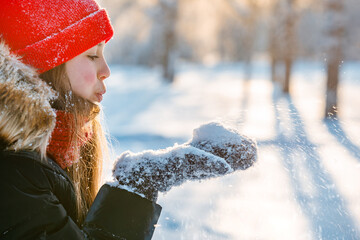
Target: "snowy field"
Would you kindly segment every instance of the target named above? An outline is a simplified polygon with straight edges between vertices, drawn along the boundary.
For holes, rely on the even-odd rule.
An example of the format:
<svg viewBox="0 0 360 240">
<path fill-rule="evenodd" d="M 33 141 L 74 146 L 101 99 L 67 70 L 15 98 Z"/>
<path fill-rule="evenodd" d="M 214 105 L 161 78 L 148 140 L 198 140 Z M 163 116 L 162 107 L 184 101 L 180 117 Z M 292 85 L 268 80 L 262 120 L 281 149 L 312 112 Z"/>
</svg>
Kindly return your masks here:
<svg viewBox="0 0 360 240">
<path fill-rule="evenodd" d="M 108 91 L 103 103 L 107 126 L 114 140 L 114 151 L 118 154 L 126 150 L 136 152 L 148 149 L 158 149 L 184 142 L 191 138 L 192 130 L 203 123 L 216 120 L 238 129 L 244 134 L 257 140 L 258 146 L 258 161 L 254 167 L 221 178 L 200 182 L 190 182 L 159 196 L 158 203 L 164 207 L 153 240 L 182 239 L 186 240 L 197 239 L 251 239 L 271 240 L 308 239 L 360 239 L 360 64 L 355 63 L 347 64 L 343 67 L 339 93 L 340 105 L 339 122 L 322 122 L 325 85 L 325 71 L 321 63 L 302 62 L 295 65 L 291 97 L 283 95 L 269 79 L 269 65 L 260 61 L 255 64 L 253 78 L 247 82 L 243 79 L 243 66 L 239 64 L 225 64 L 213 66 L 181 65 L 174 85 L 163 84 L 159 77 L 159 71 L 142 68 L 122 66 L 111 66 L 112 76 L 107 81 Z M 113 163 L 107 163 L 107 176 Z"/>
</svg>

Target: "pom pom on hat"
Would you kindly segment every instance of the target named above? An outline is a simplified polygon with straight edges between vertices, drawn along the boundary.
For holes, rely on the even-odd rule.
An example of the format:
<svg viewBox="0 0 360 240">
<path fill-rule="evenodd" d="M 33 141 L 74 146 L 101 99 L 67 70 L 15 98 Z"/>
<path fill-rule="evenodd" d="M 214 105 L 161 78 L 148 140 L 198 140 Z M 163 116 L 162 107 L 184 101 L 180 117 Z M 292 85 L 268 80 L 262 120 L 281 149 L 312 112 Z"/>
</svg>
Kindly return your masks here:
<svg viewBox="0 0 360 240">
<path fill-rule="evenodd" d="M 113 35 L 113 30 L 108 16 L 105 10 L 100 8 L 98 4 L 93 0 L 0 0 L 0 36 L 9 46 L 12 53 L 22 57 L 21 61 L 34 67 L 41 73 L 51 69 L 69 60 L 103 41 L 108 41 Z"/>
</svg>

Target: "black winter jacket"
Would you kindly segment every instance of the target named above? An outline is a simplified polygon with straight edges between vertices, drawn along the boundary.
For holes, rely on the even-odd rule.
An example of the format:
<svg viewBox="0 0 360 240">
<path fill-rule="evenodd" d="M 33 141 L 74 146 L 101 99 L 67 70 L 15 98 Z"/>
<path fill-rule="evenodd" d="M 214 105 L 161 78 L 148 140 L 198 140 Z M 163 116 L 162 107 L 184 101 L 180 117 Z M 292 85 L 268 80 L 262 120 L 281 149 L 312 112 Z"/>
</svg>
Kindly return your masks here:
<svg viewBox="0 0 360 240">
<path fill-rule="evenodd" d="M 73 184 L 64 171 L 51 159 L 41 161 L 39 154 L 29 151 L 0 151 L 0 239 L 129 239 L 151 239 L 153 232 L 161 211 L 160 206 L 146 199 L 122 189 L 115 188 L 105 184 L 100 190 L 88 213 L 83 226 L 79 227 L 74 221 L 75 211 L 75 196 Z"/>
</svg>

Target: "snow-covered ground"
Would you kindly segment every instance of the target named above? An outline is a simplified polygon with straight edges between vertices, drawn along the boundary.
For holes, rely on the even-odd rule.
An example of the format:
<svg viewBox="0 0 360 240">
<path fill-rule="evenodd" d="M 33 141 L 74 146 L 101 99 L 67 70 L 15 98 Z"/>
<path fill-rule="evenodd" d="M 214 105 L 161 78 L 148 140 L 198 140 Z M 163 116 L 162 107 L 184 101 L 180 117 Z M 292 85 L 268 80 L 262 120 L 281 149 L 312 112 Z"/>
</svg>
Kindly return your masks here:
<svg viewBox="0 0 360 240">
<path fill-rule="evenodd" d="M 253 78 L 247 82 L 243 79 L 243 66 L 239 64 L 222 64 L 214 66 L 184 65 L 179 68 L 176 81 L 172 86 L 160 82 L 159 71 L 136 67 L 122 66 L 112 66 L 112 76 L 107 80 L 108 92 L 103 102 L 107 125 L 114 140 L 114 150 L 118 154 L 126 150 L 136 152 L 148 149 L 157 149 L 171 146 L 175 143 L 182 143 L 191 138 L 192 130 L 203 123 L 216 120 L 238 129 L 244 134 L 255 139 L 258 143 L 258 161 L 254 167 L 221 178 L 198 182 L 189 182 L 160 196 L 158 202 L 163 208 L 159 223 L 153 236 L 154 240 L 167 239 L 235 239 L 360 239 L 360 63 L 345 64 L 342 70 L 343 79 L 340 84 L 340 116 L 337 122 L 322 122 L 324 100 L 325 82 L 323 63 L 300 62 L 295 66 L 293 78 L 291 97 L 284 95 L 269 79 L 269 68 L 266 62 L 259 61 L 255 64 Z M 107 170 L 111 169 L 113 163 L 107 163 Z"/>
</svg>

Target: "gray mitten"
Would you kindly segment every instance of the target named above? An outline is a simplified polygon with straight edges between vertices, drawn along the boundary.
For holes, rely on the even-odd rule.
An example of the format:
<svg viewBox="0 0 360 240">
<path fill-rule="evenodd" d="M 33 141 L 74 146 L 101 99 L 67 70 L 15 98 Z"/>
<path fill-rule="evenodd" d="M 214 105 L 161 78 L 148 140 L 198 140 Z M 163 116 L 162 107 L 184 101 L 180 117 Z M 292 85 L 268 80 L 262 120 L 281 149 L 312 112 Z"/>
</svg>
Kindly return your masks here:
<svg viewBox="0 0 360 240">
<path fill-rule="evenodd" d="M 194 130 L 194 136 L 192 140 L 182 145 L 176 145 L 167 149 L 154 151 L 150 150 L 135 154 L 130 152 L 126 152 L 121 155 L 116 162 L 114 167 L 113 174 L 117 182 L 117 186 L 142 195 L 150 200 L 156 200 L 158 191 L 163 192 L 169 191 L 171 187 L 180 185 L 188 180 L 198 180 L 221 176 L 239 169 L 245 169 L 255 162 L 256 158 L 256 144 L 252 141 L 238 134 L 236 131 L 228 129 L 217 123 L 211 123 Z"/>
<path fill-rule="evenodd" d="M 220 176 L 233 171 L 224 159 L 196 148 L 189 145 L 176 145 L 167 149 L 154 151 L 150 150 L 135 154 L 136 153 L 126 152 L 121 154 L 114 168 L 113 174 L 121 187 L 136 193 L 140 193 L 150 200 L 156 200 L 158 191 L 165 192 L 169 190 L 173 186 L 180 185 L 187 180 L 197 180 Z"/>
<path fill-rule="evenodd" d="M 253 165 L 257 158 L 257 146 L 255 142 L 249 138 L 240 134 L 237 130 L 227 128 L 222 125 L 218 123 L 209 123 L 198 128 L 193 131 L 193 138 L 189 142 L 190 145 L 208 152 L 225 159 L 228 164 L 229 164 L 234 171 L 239 169 L 244 170 Z"/>
</svg>

